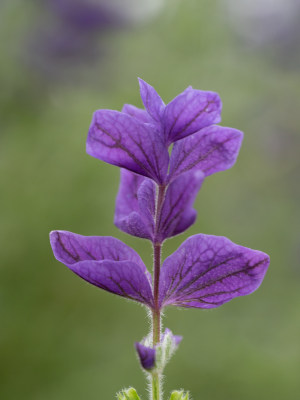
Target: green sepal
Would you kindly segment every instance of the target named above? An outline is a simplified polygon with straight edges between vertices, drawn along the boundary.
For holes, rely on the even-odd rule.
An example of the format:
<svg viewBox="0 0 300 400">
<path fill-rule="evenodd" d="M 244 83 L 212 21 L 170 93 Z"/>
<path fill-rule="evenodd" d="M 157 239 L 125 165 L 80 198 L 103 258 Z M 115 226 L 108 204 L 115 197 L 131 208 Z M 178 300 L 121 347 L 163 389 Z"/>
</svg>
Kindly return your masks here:
<svg viewBox="0 0 300 400">
<path fill-rule="evenodd" d="M 170 330 L 166 330 L 166 331 L 161 342 L 156 348 L 156 366 L 157 370 L 162 372 L 174 353 L 177 349 L 178 348 L 178 344 L 176 343 L 176 339 L 175 337 Z"/>
<path fill-rule="evenodd" d="M 183 391 L 174 391 L 171 393 L 170 400 L 189 400 L 189 394 L 188 392 L 184 393 Z"/>
<path fill-rule="evenodd" d="M 129 388 L 124 390 L 123 390 L 117 394 L 117 400 L 141 400 L 136 391 L 134 388 Z"/>
</svg>

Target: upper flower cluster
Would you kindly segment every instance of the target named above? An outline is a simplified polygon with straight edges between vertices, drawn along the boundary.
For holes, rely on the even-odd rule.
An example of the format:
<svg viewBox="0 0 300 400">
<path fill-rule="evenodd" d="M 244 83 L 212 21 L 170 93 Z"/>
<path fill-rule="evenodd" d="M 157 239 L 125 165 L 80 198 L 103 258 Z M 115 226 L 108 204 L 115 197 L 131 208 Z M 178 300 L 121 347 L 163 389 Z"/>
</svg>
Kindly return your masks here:
<svg viewBox="0 0 300 400">
<path fill-rule="evenodd" d="M 269 257 L 264 253 L 237 245 L 226 238 L 201 234 L 190 237 L 160 266 L 160 245 L 167 238 L 184 231 L 195 221 L 196 213 L 192 206 L 198 191 L 206 176 L 231 167 L 235 162 L 242 140 L 242 132 L 214 124 L 220 122 L 221 100 L 216 93 L 196 90 L 190 87 L 166 105 L 151 86 L 140 79 L 140 90 L 145 109 L 139 109 L 131 105 L 124 105 L 122 112 L 101 109 L 94 113 L 87 140 L 87 152 L 98 159 L 121 167 L 121 182 L 116 204 L 115 224 L 126 233 L 151 240 L 158 251 L 153 279 L 138 254 L 119 240 L 109 237 L 86 237 L 63 231 L 51 232 L 51 244 L 56 258 L 85 280 L 107 291 L 139 302 L 156 311 L 170 305 L 185 307 L 208 308 L 217 307 L 238 296 L 249 294 L 256 290 L 262 281 L 269 264 Z M 169 147 L 172 143 L 173 147 L 169 157 Z"/>
<path fill-rule="evenodd" d="M 190 87 L 166 105 L 154 89 L 140 78 L 140 90 L 145 110 L 139 109 L 131 105 L 124 105 L 122 112 L 110 110 L 99 110 L 94 113 L 87 140 L 87 153 L 101 160 L 129 170 L 143 176 L 150 178 L 160 185 L 170 184 L 175 178 L 188 171 L 201 170 L 205 176 L 231 167 L 235 161 L 241 144 L 242 132 L 232 128 L 225 128 L 214 124 L 219 123 L 221 119 L 221 101 L 218 94 L 212 92 L 196 90 Z M 174 144 L 170 158 L 168 148 L 173 142 Z"/>
<path fill-rule="evenodd" d="M 125 169 L 121 173 L 121 182 L 116 204 L 115 223 L 121 230 L 133 235 L 160 242 L 187 229 L 195 221 L 196 211 L 191 207 L 205 177 L 217 172 L 230 168 L 235 162 L 241 145 L 243 134 L 238 130 L 217 125 L 221 119 L 221 101 L 218 93 L 197 90 L 189 87 L 166 105 L 152 86 L 140 79 L 140 92 L 145 109 L 140 109 L 132 105 L 125 104 L 121 112 L 110 110 L 99 110 L 94 113 L 87 140 L 87 153 L 101 160 Z M 166 187 L 165 199 L 158 227 L 154 233 L 155 207 L 155 183 L 162 187 Z M 169 156 L 169 148 L 173 143 L 173 147 Z"/>
</svg>

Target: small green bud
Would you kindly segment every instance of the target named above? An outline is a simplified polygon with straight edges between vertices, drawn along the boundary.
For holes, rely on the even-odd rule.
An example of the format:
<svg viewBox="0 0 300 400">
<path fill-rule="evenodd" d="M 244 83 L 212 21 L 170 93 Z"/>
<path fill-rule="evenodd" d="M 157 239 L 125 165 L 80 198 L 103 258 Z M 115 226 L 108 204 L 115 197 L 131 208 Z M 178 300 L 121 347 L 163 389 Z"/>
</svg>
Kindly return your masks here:
<svg viewBox="0 0 300 400">
<path fill-rule="evenodd" d="M 130 388 L 123 390 L 119 393 L 117 395 L 117 400 L 141 400 L 136 391 L 134 388 Z"/>
<path fill-rule="evenodd" d="M 185 393 L 182 391 L 173 391 L 171 394 L 170 400 L 189 400 L 189 396 L 188 392 L 186 393 Z"/>
</svg>

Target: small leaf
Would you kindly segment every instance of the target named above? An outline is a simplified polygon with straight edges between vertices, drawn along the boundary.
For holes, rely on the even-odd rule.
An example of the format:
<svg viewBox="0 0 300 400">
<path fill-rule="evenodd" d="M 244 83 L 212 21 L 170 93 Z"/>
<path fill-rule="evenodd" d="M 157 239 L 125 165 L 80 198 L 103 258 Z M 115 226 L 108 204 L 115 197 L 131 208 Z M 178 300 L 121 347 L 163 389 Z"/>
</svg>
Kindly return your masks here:
<svg viewBox="0 0 300 400">
<path fill-rule="evenodd" d="M 117 395 L 117 400 L 141 400 L 136 391 L 134 388 L 130 388 L 123 390 L 119 393 Z"/>
<path fill-rule="evenodd" d="M 185 393 L 182 391 L 173 391 L 171 394 L 170 400 L 189 400 L 189 392 Z"/>
</svg>

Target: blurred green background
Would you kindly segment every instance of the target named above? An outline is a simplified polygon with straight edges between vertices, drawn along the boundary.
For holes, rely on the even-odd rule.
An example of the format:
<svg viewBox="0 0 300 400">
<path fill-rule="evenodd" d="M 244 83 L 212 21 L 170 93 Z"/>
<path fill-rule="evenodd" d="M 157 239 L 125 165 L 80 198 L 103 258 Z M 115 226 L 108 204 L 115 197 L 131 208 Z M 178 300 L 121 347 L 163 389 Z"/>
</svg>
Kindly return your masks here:
<svg viewBox="0 0 300 400">
<path fill-rule="evenodd" d="M 242 245 L 265 251 L 271 255 L 271 265 L 261 288 L 253 295 L 237 299 L 212 311 L 166 309 L 164 325 L 185 338 L 166 371 L 165 394 L 176 388 L 190 389 L 194 400 L 295 399 L 300 389 L 300 218 L 299 207 L 300 89 L 299 36 L 293 30 L 289 39 L 252 43 L 240 29 L 248 25 L 241 20 L 236 26 L 233 2 L 204 0 L 168 1 L 148 18 L 93 33 L 93 57 L 85 53 L 89 40 L 71 57 L 62 60 L 42 52 L 46 44 L 33 45 L 41 29 L 53 31 L 56 16 L 50 17 L 41 2 L 2 0 L 0 7 L 0 153 L 1 178 L 0 385 L 0 399 L 49 400 L 112 399 L 122 387 L 135 386 L 143 398 L 147 399 L 145 381 L 134 353 L 133 344 L 148 332 L 149 325 L 144 308 L 101 291 L 79 279 L 53 258 L 48 239 L 49 230 L 62 229 L 86 235 L 111 235 L 119 238 L 139 252 L 151 269 L 151 246 L 146 242 L 119 232 L 113 224 L 114 200 L 118 189 L 119 169 L 85 155 L 85 140 L 93 111 L 100 108 L 120 109 L 125 102 L 141 106 L 137 81 L 138 75 L 153 85 L 167 102 L 190 85 L 198 89 L 218 91 L 223 101 L 223 125 L 238 128 L 246 133 L 237 164 L 230 170 L 208 177 L 196 200 L 197 223 L 184 234 L 167 242 L 163 256 L 170 255 L 187 236 L 200 232 L 225 236 Z"/>
</svg>

